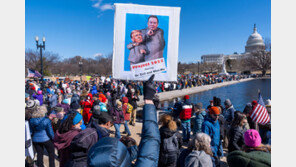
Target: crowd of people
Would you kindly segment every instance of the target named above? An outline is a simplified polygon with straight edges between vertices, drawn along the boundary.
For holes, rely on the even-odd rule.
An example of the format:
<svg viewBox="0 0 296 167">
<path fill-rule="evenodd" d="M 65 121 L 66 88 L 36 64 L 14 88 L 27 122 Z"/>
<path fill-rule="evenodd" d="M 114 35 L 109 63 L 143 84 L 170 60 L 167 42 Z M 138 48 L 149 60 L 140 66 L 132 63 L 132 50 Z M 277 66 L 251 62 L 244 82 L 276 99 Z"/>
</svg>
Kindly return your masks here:
<svg viewBox="0 0 296 167">
<path fill-rule="evenodd" d="M 174 166 L 192 167 L 197 166 L 207 167 L 220 166 L 220 158 L 224 156 L 225 149 L 228 150 L 227 160 L 228 166 L 241 166 L 241 164 L 257 166 L 270 166 L 271 124 L 261 125 L 255 122 L 250 118 L 250 114 L 257 102 L 248 103 L 243 111 L 236 111 L 228 98 L 222 106 L 220 98 L 214 97 L 209 106 L 205 110 L 201 103 L 194 104 L 190 102 L 189 95 L 184 96 L 182 100 L 177 100 L 171 113 L 161 115 L 158 120 L 155 104 L 156 93 L 221 82 L 242 79 L 250 76 L 217 76 L 213 75 L 203 76 L 179 76 L 178 82 L 169 83 L 153 81 L 154 75 L 144 82 L 130 82 L 111 79 L 107 80 L 95 79 L 87 82 L 71 81 L 63 81 L 47 82 L 43 85 L 38 81 L 30 80 L 26 81 L 25 92 L 25 102 L 26 138 L 25 142 L 26 152 L 26 166 L 44 166 L 43 157 L 46 151 L 49 158 L 49 167 L 55 167 L 55 150 L 57 150 L 60 167 L 109 166 L 119 166 L 123 167 L 134 166 L 149 166 L 153 167 Z M 141 140 L 138 146 L 128 126 L 135 126 L 137 115 L 137 104 L 140 95 L 143 95 L 145 104 L 142 113 L 142 127 Z M 115 129 L 114 138 L 110 130 L 113 125 Z M 124 132 L 120 132 L 120 125 L 124 125 Z M 266 106 L 270 112 L 270 101 Z M 37 153 L 37 161 L 34 162 L 35 153 Z M 182 133 L 178 132 L 182 128 Z"/>
</svg>

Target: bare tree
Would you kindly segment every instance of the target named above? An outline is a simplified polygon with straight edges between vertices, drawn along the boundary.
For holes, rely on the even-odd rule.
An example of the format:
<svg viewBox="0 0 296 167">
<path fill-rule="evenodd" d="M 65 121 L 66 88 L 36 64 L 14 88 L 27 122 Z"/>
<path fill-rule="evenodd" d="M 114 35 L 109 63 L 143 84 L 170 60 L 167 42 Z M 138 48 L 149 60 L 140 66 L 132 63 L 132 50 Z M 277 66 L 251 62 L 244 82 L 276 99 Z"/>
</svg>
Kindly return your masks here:
<svg viewBox="0 0 296 167">
<path fill-rule="evenodd" d="M 248 66 L 251 70 L 259 70 L 261 71 L 263 76 L 266 74 L 266 71 L 271 69 L 271 52 L 268 52 L 264 50 L 260 51 L 253 52 L 248 58 L 244 59 L 244 66 Z"/>
<path fill-rule="evenodd" d="M 38 51 L 34 51 L 31 49 L 27 49 L 25 52 L 25 67 L 28 68 L 36 70 L 40 72 L 41 70 L 41 59 L 40 55 Z M 44 75 L 50 75 L 51 73 L 50 71 L 53 69 L 55 64 L 59 62 L 59 55 L 55 53 L 48 52 L 44 52 L 42 56 L 43 62 L 43 71 Z"/>
<path fill-rule="evenodd" d="M 265 49 L 267 52 L 271 52 L 271 42 L 270 38 L 265 38 L 264 42 L 265 44 Z"/>
</svg>

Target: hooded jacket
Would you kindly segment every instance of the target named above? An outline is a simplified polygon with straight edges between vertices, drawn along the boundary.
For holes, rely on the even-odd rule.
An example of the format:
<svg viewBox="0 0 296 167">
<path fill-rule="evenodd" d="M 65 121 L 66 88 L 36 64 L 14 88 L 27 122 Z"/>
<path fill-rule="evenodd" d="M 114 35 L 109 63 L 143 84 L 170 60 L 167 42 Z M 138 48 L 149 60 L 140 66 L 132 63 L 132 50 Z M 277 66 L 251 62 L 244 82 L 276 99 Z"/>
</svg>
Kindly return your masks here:
<svg viewBox="0 0 296 167">
<path fill-rule="evenodd" d="M 218 156 L 218 151 L 220 144 L 220 129 L 219 120 L 215 121 L 209 116 L 211 115 L 207 115 L 204 122 L 202 126 L 202 131 L 207 134 L 211 137 L 211 145 L 212 151 L 214 156 Z"/>
<path fill-rule="evenodd" d="M 92 115 L 93 114 L 89 111 L 91 110 L 93 105 L 92 95 L 90 92 L 87 96 L 91 98 L 81 102 L 81 106 L 83 107 L 83 112 L 82 117 L 83 115 L 83 120 L 86 124 L 87 123 L 89 122 Z"/>
<path fill-rule="evenodd" d="M 88 152 L 93 145 L 98 141 L 98 135 L 95 128 L 87 128 L 86 129 L 82 131 L 74 137 L 69 148 L 71 155 L 70 161 L 68 162 L 66 166 L 69 167 L 87 167 L 87 158 Z"/>
<path fill-rule="evenodd" d="M 128 108 L 128 98 L 127 97 L 123 97 L 122 100 L 123 101 L 122 110 L 124 115 L 124 119 L 125 121 L 129 121 L 130 119 L 130 113 L 127 112 Z"/>
<path fill-rule="evenodd" d="M 152 104 L 146 104 L 143 108 L 143 121 L 142 136 L 137 156 L 137 160 L 135 166 L 138 167 L 157 167 L 159 152 L 160 138 L 157 121 L 156 112 L 156 107 Z M 99 166 L 120 167 L 130 167 L 133 155 L 131 153 L 127 147 L 116 138 L 105 137 L 107 138 L 100 139 L 90 150 L 88 154 L 88 166 L 91 167 Z"/>
<path fill-rule="evenodd" d="M 33 94 L 33 98 L 38 100 L 40 104 L 40 106 L 43 105 L 43 96 L 44 95 L 40 94 L 35 95 L 37 94 Z"/>
<path fill-rule="evenodd" d="M 231 128 L 229 132 L 229 140 L 228 151 L 229 153 L 235 150 L 241 150 L 243 145 L 244 145 L 244 132 L 247 130 L 238 126 L 235 127 L 231 127 Z"/>
<path fill-rule="evenodd" d="M 192 152 L 186 157 L 185 162 L 185 167 L 213 167 L 211 156 L 207 154 L 203 151 L 194 151 Z"/>
<path fill-rule="evenodd" d="M 196 133 L 202 132 L 202 125 L 206 116 L 206 113 L 204 109 L 203 111 L 202 111 L 197 115 L 196 116 L 194 120 L 194 126 L 193 130 L 195 134 Z"/>
<path fill-rule="evenodd" d="M 177 143 L 174 144 L 178 144 L 178 150 L 181 148 L 182 144 L 182 136 L 176 131 L 174 131 L 170 130 L 167 126 L 163 126 L 159 129 L 160 133 L 161 141 L 160 146 L 159 163 L 158 165 L 161 166 L 174 166 L 176 165 L 179 153 L 180 152 L 166 152 L 163 150 L 164 144 L 164 139 L 166 139 L 171 137 L 174 135 L 175 135 L 177 139 Z M 168 144 L 172 144 L 170 145 L 172 146 L 165 146 L 168 148 L 174 148 L 176 147 L 172 145 L 173 143 L 165 143 Z"/>
<path fill-rule="evenodd" d="M 54 139 L 54 146 L 58 149 L 60 161 L 60 165 L 61 167 L 65 166 L 65 163 L 70 160 L 70 152 L 68 147 L 70 146 L 72 139 L 81 131 L 77 129 L 72 129 L 66 133 L 60 134 L 57 130 Z"/>
<path fill-rule="evenodd" d="M 30 126 L 30 130 L 32 137 L 32 141 L 35 142 L 45 142 L 49 140 L 54 138 L 54 133 L 51 125 L 51 121 L 48 118 L 44 117 L 35 117 L 35 119 L 32 115 L 33 119 L 32 117 L 29 121 Z"/>
</svg>

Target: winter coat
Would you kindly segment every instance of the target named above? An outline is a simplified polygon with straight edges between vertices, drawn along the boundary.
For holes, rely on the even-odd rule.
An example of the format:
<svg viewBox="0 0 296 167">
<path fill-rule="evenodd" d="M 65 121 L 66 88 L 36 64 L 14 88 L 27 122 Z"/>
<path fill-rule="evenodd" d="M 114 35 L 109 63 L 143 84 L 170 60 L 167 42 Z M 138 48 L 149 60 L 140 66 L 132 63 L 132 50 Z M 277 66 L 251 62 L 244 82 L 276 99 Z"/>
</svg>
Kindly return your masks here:
<svg viewBox="0 0 296 167">
<path fill-rule="evenodd" d="M 165 166 L 171 166 L 175 167 L 176 165 L 179 154 L 179 149 L 181 148 L 182 144 L 182 137 L 177 131 L 173 131 L 171 130 L 166 126 L 162 126 L 159 130 L 161 139 L 159 157 L 158 167 Z M 164 139 L 167 139 L 175 135 L 177 143 L 165 143 L 166 147 L 169 148 L 176 148 L 177 150 L 177 152 L 167 152 L 167 150 L 163 150 L 164 148 Z M 171 144 L 171 146 L 166 145 L 168 144 Z"/>
<path fill-rule="evenodd" d="M 107 129 L 98 125 L 98 124 L 93 121 L 92 121 L 88 124 L 87 128 L 93 128 L 97 131 L 98 139 L 98 140 L 105 137 L 109 137 L 110 133 L 111 132 Z"/>
<path fill-rule="evenodd" d="M 136 162 L 135 167 L 157 167 L 158 158 L 159 154 L 160 138 L 157 121 L 156 110 L 154 104 L 146 104 L 143 108 L 143 121 L 142 136 L 140 144 Z M 130 167 L 132 159 L 131 151 L 122 143 L 118 139 L 114 138 L 106 137 L 107 138 L 100 139 L 90 150 L 88 154 L 88 166 L 91 167 L 98 166 L 121 167 Z M 96 157 L 99 156 L 100 158 Z"/>
<path fill-rule="evenodd" d="M 83 120 L 86 124 L 87 123 L 89 122 L 92 115 L 91 110 L 93 105 L 92 94 L 89 93 L 88 95 L 90 98 L 89 100 L 81 101 L 80 105 L 83 107 L 83 112 L 82 117 L 83 115 Z"/>
<path fill-rule="evenodd" d="M 111 111 L 111 116 L 113 116 L 113 123 L 116 124 L 120 124 L 124 122 L 124 116 L 122 110 L 123 109 L 117 108 L 113 108 L 115 109 Z"/>
<path fill-rule="evenodd" d="M 202 132 L 202 125 L 206 116 L 206 112 L 204 110 L 202 111 L 197 115 L 195 115 L 195 117 L 193 121 L 194 123 L 193 132 L 196 133 Z"/>
<path fill-rule="evenodd" d="M 271 154 L 266 152 L 260 151 L 253 151 L 249 152 L 249 153 L 237 150 L 228 154 L 227 158 L 227 162 L 229 166 L 230 167 L 270 167 L 271 165 Z"/>
<path fill-rule="evenodd" d="M 98 93 L 97 88 L 96 86 L 93 86 L 91 92 L 92 95 L 94 95 Z"/>
<path fill-rule="evenodd" d="M 213 167 L 211 156 L 207 154 L 203 151 L 194 151 L 192 152 L 186 157 L 185 162 L 185 167 Z"/>
<path fill-rule="evenodd" d="M 57 96 L 58 95 L 54 94 L 52 96 L 48 98 L 49 106 L 52 108 L 56 106 L 57 104 Z"/>
<path fill-rule="evenodd" d="M 181 121 L 185 122 L 190 121 L 190 120 L 192 113 L 192 107 L 193 107 L 188 99 L 184 100 L 184 101 L 182 105 L 182 111 L 181 111 L 179 116 L 181 120 Z"/>
<path fill-rule="evenodd" d="M 127 112 L 128 104 L 129 103 L 124 103 L 122 106 L 122 111 L 124 115 L 124 119 L 125 121 L 129 121 L 130 119 L 130 113 Z"/>
<path fill-rule="evenodd" d="M 211 115 L 207 115 L 204 122 L 202 126 L 202 132 L 208 134 L 211 138 L 211 145 L 212 151 L 214 156 L 218 156 L 218 152 L 220 145 L 220 126 L 218 121 L 219 120 L 215 121 L 209 116 Z"/>
<path fill-rule="evenodd" d="M 51 123 L 50 119 L 49 119 L 46 117 L 35 117 L 37 118 L 32 118 L 29 120 L 30 130 L 32 137 L 32 141 L 35 142 L 45 142 L 49 140 L 54 138 L 54 134 Z"/>
<path fill-rule="evenodd" d="M 231 152 L 235 150 L 241 150 L 243 145 L 244 145 L 244 132 L 247 130 L 239 126 L 235 126 L 237 127 L 231 127 L 230 131 L 229 132 L 229 138 L 228 151 Z"/>
<path fill-rule="evenodd" d="M 66 164 L 66 167 L 87 167 L 87 157 L 89 149 L 98 141 L 98 135 L 96 129 L 92 128 L 86 128 L 86 129 L 82 131 L 74 137 L 69 148 L 71 155 L 70 161 Z"/>
<path fill-rule="evenodd" d="M 40 102 L 40 106 L 43 105 L 43 95 L 41 94 L 37 95 L 33 94 L 33 98 L 38 100 Z"/>
<path fill-rule="evenodd" d="M 225 121 L 229 124 L 231 123 L 234 118 L 234 114 L 235 110 L 232 104 L 228 109 L 226 109 L 224 113 L 223 113 Z"/>
<path fill-rule="evenodd" d="M 71 151 L 70 153 L 69 147 L 73 138 L 81 131 L 77 129 L 71 129 L 71 130 L 65 133 L 61 134 L 57 131 L 56 131 L 54 139 L 54 145 L 57 149 L 59 154 L 60 164 L 61 167 L 65 166 L 65 165 L 70 159 Z"/>
</svg>

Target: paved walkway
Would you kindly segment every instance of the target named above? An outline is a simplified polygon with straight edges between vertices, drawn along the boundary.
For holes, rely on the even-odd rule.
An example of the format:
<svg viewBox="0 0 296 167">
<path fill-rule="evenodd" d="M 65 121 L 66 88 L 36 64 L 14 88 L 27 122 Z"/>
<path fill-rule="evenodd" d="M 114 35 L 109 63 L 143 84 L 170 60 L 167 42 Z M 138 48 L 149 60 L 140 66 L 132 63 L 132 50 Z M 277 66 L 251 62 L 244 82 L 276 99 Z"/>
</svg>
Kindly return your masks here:
<svg viewBox="0 0 296 167">
<path fill-rule="evenodd" d="M 249 81 L 254 79 L 256 78 L 248 78 L 246 79 L 242 79 L 238 81 L 229 81 L 221 83 L 214 84 L 201 86 L 190 88 L 179 90 L 170 91 L 166 92 L 158 93 L 158 94 L 160 101 L 170 100 L 177 97 L 181 97 L 187 95 L 193 94 L 204 91 L 208 91 L 208 90 L 217 88 L 234 84 L 238 83 L 243 82 Z M 144 105 L 143 96 L 139 96 L 140 100 L 138 103 L 139 106 L 143 106 Z"/>
</svg>

